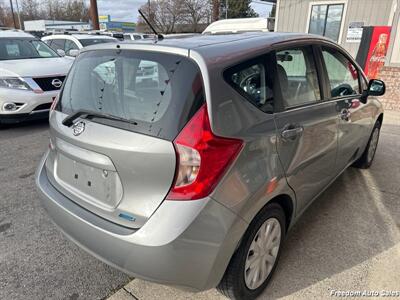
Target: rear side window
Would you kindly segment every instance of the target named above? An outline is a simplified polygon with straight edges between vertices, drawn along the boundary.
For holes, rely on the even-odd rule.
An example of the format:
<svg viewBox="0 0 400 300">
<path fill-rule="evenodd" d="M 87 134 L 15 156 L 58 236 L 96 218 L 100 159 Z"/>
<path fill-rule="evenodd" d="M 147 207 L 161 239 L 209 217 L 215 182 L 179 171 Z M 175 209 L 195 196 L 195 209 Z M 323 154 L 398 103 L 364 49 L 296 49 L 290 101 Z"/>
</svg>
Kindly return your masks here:
<svg viewBox="0 0 400 300">
<path fill-rule="evenodd" d="M 322 50 L 323 57 L 328 75 L 332 98 L 358 94 L 360 93 L 360 90 L 358 77 L 358 73 L 357 69 L 351 61 L 345 57 L 342 53 L 335 49 L 325 48 L 325 46 Z"/>
<path fill-rule="evenodd" d="M 190 118 L 204 102 L 203 85 L 200 72 L 196 64 L 187 58 L 177 55 L 127 50 L 101 50 L 85 52 L 78 57 L 71 70 L 66 80 L 57 109 L 67 114 L 73 113 L 80 110 L 86 110 L 118 117 L 130 122 L 117 122 L 101 118 L 94 118 L 93 121 L 169 140 L 173 140 Z"/>
<path fill-rule="evenodd" d="M 320 92 L 316 67 L 311 47 L 299 47 L 301 48 L 296 48 L 278 51 L 276 54 L 277 66 L 277 76 L 280 84 L 284 105 L 286 107 L 290 107 L 313 103 L 321 100 L 321 96 Z"/>
<path fill-rule="evenodd" d="M 261 59 L 259 60 L 253 60 L 234 67 L 226 71 L 224 75 L 227 82 L 232 86 L 243 96 L 254 105 L 263 111 L 271 113 L 273 112 L 273 94 L 271 86 L 267 85 L 266 72 L 265 66 Z"/>
</svg>

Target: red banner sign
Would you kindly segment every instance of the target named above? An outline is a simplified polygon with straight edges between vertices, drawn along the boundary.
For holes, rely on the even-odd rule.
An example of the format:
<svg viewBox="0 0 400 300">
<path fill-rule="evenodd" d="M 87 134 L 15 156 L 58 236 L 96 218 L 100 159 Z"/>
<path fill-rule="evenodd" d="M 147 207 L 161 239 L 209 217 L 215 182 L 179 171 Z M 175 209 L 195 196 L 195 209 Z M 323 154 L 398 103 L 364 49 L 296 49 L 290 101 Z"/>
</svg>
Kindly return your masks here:
<svg viewBox="0 0 400 300">
<path fill-rule="evenodd" d="M 378 79 L 381 70 L 384 65 L 388 47 L 389 43 L 391 27 L 389 26 L 376 26 L 374 28 L 369 50 L 364 71 L 370 79 Z"/>
</svg>

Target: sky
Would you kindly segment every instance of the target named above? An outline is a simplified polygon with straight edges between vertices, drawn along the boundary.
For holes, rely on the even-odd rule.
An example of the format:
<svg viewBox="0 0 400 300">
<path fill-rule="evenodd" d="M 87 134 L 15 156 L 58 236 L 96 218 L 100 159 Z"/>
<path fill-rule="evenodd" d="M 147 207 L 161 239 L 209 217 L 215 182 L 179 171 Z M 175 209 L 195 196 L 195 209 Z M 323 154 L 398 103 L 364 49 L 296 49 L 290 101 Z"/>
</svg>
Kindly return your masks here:
<svg viewBox="0 0 400 300">
<path fill-rule="evenodd" d="M 147 2 L 147 0 L 98 0 L 98 11 L 99 15 L 111 15 L 111 19 L 117 21 L 131 21 L 135 22 L 137 20 L 138 12 L 137 12 L 141 5 Z M 267 17 L 272 6 L 267 3 L 260 3 L 261 1 L 257 0 L 252 2 L 252 8 L 262 17 Z"/>
<path fill-rule="evenodd" d="M 140 6 L 147 2 L 147 0 L 98 0 L 98 11 L 99 15 L 111 15 L 111 19 L 117 21 L 121 21 L 136 22 L 138 14 L 138 10 Z M 252 2 L 252 8 L 262 17 L 267 17 L 272 6 L 267 3 L 259 3 L 262 1 L 256 0 Z M 5 5 L 9 5 L 9 0 L 0 0 L 0 2 L 4 3 Z M 14 7 L 17 0 L 13 0 L 14 2 Z M 22 0 L 18 0 L 20 4 Z"/>
</svg>

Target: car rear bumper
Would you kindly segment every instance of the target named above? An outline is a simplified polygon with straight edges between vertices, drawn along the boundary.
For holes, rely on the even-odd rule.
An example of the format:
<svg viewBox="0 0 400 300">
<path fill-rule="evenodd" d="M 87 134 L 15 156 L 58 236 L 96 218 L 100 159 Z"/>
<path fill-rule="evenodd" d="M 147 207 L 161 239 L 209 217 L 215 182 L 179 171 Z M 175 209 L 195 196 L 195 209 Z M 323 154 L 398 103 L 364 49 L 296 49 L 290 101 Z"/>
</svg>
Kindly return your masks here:
<svg viewBox="0 0 400 300">
<path fill-rule="evenodd" d="M 208 289 L 216 286 L 222 277 L 231 257 L 248 225 L 240 218 L 222 205 L 210 198 L 193 201 L 164 201 L 147 222 L 140 228 L 136 230 L 127 228 L 113 223 L 100 217 L 81 207 L 67 198 L 53 187 L 48 180 L 44 166 L 47 152 L 39 166 L 36 176 L 36 183 L 43 199 L 44 206 L 56 225 L 73 241 L 81 247 L 99 259 L 133 276 L 161 283 L 174 285 L 186 289 L 196 291 Z"/>
</svg>

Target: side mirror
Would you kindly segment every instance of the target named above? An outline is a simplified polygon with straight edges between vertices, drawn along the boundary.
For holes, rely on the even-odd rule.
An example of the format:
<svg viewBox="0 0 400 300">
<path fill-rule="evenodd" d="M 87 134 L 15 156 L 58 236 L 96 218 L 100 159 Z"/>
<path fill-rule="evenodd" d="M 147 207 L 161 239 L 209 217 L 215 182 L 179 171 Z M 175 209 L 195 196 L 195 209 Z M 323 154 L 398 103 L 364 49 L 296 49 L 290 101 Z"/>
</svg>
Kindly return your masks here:
<svg viewBox="0 0 400 300">
<path fill-rule="evenodd" d="M 69 56 L 73 57 L 77 57 L 79 54 L 79 50 L 77 49 L 71 49 L 68 54 Z"/>
<path fill-rule="evenodd" d="M 61 55 L 59 56 L 64 57 L 66 55 L 65 51 L 61 49 L 57 49 L 56 51 L 58 55 Z"/>
<path fill-rule="evenodd" d="M 380 96 L 384 95 L 386 89 L 385 84 L 382 80 L 375 79 L 371 79 L 369 82 L 367 91 L 369 96 Z"/>
</svg>

